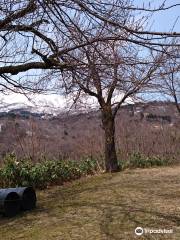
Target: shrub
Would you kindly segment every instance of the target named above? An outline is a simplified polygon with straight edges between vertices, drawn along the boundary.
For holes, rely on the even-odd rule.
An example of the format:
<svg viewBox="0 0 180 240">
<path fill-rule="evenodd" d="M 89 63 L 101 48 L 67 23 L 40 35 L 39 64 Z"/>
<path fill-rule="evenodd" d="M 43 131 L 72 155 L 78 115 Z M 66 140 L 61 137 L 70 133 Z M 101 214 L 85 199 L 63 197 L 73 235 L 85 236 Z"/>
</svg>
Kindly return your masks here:
<svg viewBox="0 0 180 240">
<path fill-rule="evenodd" d="M 87 159 L 79 161 L 65 160 L 44 160 L 35 164 L 30 159 L 26 159 L 18 160 L 14 154 L 10 154 L 4 159 L 4 163 L 0 169 L 0 187 L 7 187 L 26 186 L 28 185 L 43 189 L 44 188 L 51 184 L 63 184 L 64 182 L 73 180 L 89 174 L 94 174 L 97 170 L 97 165 L 95 160 L 91 159 Z"/>
<path fill-rule="evenodd" d="M 146 156 L 138 152 L 131 155 L 130 154 L 129 160 L 123 163 L 123 168 L 146 168 L 156 166 L 165 166 L 170 164 L 171 163 L 167 158 L 163 158 L 158 156 Z"/>
</svg>

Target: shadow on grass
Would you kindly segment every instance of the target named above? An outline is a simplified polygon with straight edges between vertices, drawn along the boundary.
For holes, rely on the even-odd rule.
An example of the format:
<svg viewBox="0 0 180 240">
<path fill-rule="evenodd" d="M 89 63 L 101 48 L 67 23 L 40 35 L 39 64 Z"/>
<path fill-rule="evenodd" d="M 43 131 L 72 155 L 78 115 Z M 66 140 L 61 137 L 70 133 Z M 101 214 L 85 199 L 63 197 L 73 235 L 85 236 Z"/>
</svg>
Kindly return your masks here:
<svg viewBox="0 0 180 240">
<path fill-rule="evenodd" d="M 30 212 L 23 213 L 12 219 L 8 219 L 0 217 L 0 225 L 13 224 L 19 225 L 21 223 L 25 225 L 30 221 L 34 221 L 36 218 L 41 219 L 45 217 L 51 222 L 51 217 L 54 217 L 58 224 L 62 220 L 68 224 L 74 226 L 78 229 L 83 226 L 86 229 L 86 223 L 92 223 L 93 228 L 95 228 L 94 224 L 98 224 L 101 234 L 106 237 L 107 240 L 130 239 L 135 239 L 134 229 L 139 226 L 150 228 L 172 228 L 176 229 L 180 227 L 180 216 L 178 216 L 178 212 L 173 212 L 167 208 L 167 213 L 165 208 L 155 208 L 149 197 L 152 189 L 155 189 L 154 185 L 150 181 L 148 187 L 146 183 L 140 184 L 139 177 L 135 182 L 134 178 L 130 183 L 129 179 L 125 180 L 121 178 L 114 181 L 113 176 L 106 177 L 97 178 L 98 181 L 93 180 L 90 182 L 78 183 L 67 186 L 51 189 L 49 191 L 41 192 L 39 196 L 39 200 L 36 209 Z M 163 239 L 162 235 L 157 238 L 152 238 L 151 234 L 146 234 L 140 239 Z M 160 204 L 164 205 L 163 199 L 157 193 L 153 197 L 158 200 Z M 161 182 L 157 181 L 157 186 L 161 188 Z M 78 215 L 76 216 L 79 222 L 76 222 L 76 218 L 71 213 Z M 173 203 L 167 207 L 172 207 Z M 123 234 L 128 234 L 124 238 Z M 31 215 L 29 218 L 27 214 Z M 132 238 L 129 237 L 131 233 Z M 133 197 L 129 194 L 130 192 Z"/>
</svg>

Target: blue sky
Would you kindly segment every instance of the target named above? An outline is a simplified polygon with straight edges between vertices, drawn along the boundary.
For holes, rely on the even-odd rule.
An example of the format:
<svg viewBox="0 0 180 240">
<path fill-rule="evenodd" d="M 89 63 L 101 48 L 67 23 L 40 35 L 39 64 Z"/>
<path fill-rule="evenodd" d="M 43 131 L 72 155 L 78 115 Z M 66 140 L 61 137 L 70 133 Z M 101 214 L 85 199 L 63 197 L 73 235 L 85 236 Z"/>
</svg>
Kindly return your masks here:
<svg viewBox="0 0 180 240">
<path fill-rule="evenodd" d="M 180 32 L 180 6 L 178 6 L 171 9 L 165 11 L 161 11 L 154 14 L 151 21 L 153 22 L 152 30 L 161 31 L 168 31 L 173 27 L 174 23 L 179 16 L 178 22 L 176 24 L 174 31 L 176 31 Z M 144 2 L 145 7 L 146 6 L 148 6 L 150 1 L 151 7 L 152 8 L 153 6 L 157 6 L 156 7 L 160 5 L 165 1 L 163 0 L 155 0 L 147 1 L 139 0 L 135 0 L 134 2 L 137 6 L 142 7 Z M 180 4 L 180 0 L 166 0 L 166 6 L 169 6 L 175 4 Z"/>
</svg>

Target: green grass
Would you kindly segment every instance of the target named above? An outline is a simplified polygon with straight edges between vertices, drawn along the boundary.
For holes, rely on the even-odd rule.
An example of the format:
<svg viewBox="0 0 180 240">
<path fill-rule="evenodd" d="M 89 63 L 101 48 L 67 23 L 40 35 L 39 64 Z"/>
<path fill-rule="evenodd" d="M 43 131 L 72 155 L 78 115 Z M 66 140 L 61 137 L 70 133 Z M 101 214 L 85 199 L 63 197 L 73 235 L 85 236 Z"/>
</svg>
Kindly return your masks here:
<svg viewBox="0 0 180 240">
<path fill-rule="evenodd" d="M 169 240 L 180 239 L 180 167 L 163 167 L 159 168 L 127 170 L 119 173 L 98 175 L 78 180 L 72 183 L 67 183 L 62 186 L 51 187 L 45 190 L 37 192 L 38 198 L 37 208 L 31 212 L 23 213 L 14 218 L 10 219 L 0 218 L 0 239 L 5 240 L 14 240 L 18 239 L 29 240 L 64 240 L 68 239 L 89 240 L 107 240 L 120 239 L 124 240 L 143 239 L 167 239 Z M 162 228 L 173 229 L 174 233 L 170 235 L 166 234 L 147 234 L 139 237 L 134 234 L 134 229 L 138 226 L 152 228 Z"/>
</svg>

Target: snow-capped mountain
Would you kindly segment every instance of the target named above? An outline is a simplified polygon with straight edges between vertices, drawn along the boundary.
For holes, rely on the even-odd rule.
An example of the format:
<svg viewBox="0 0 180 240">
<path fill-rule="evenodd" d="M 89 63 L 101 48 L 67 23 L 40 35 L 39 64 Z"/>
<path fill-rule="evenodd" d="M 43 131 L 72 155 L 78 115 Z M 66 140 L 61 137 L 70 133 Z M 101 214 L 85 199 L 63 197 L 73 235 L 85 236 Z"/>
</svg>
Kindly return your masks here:
<svg viewBox="0 0 180 240">
<path fill-rule="evenodd" d="M 73 113 L 80 112 L 86 112 L 99 109 L 99 107 L 97 101 L 94 97 L 82 97 L 80 101 L 79 101 L 77 105 L 74 105 L 74 96 L 72 95 L 65 97 L 61 95 L 55 94 L 30 94 L 26 95 L 17 93 L 8 93 L 4 94 L 0 94 L 0 110 L 1 114 L 2 112 L 6 113 L 11 111 L 20 109 L 24 111 L 27 111 L 32 113 L 45 114 L 49 114 L 55 116 L 63 112 L 69 112 Z M 123 96 L 116 95 L 112 101 L 116 101 Z M 126 103 L 133 103 L 133 101 L 129 98 Z"/>
<path fill-rule="evenodd" d="M 31 112 L 44 113 L 55 114 L 56 112 L 63 111 L 65 108 L 65 100 L 62 96 L 56 95 L 35 94 L 24 95 L 24 94 L 13 93 L 11 94 L 1 94 L 0 99 L 0 112 L 8 112 L 15 109 L 23 109 Z"/>
</svg>

